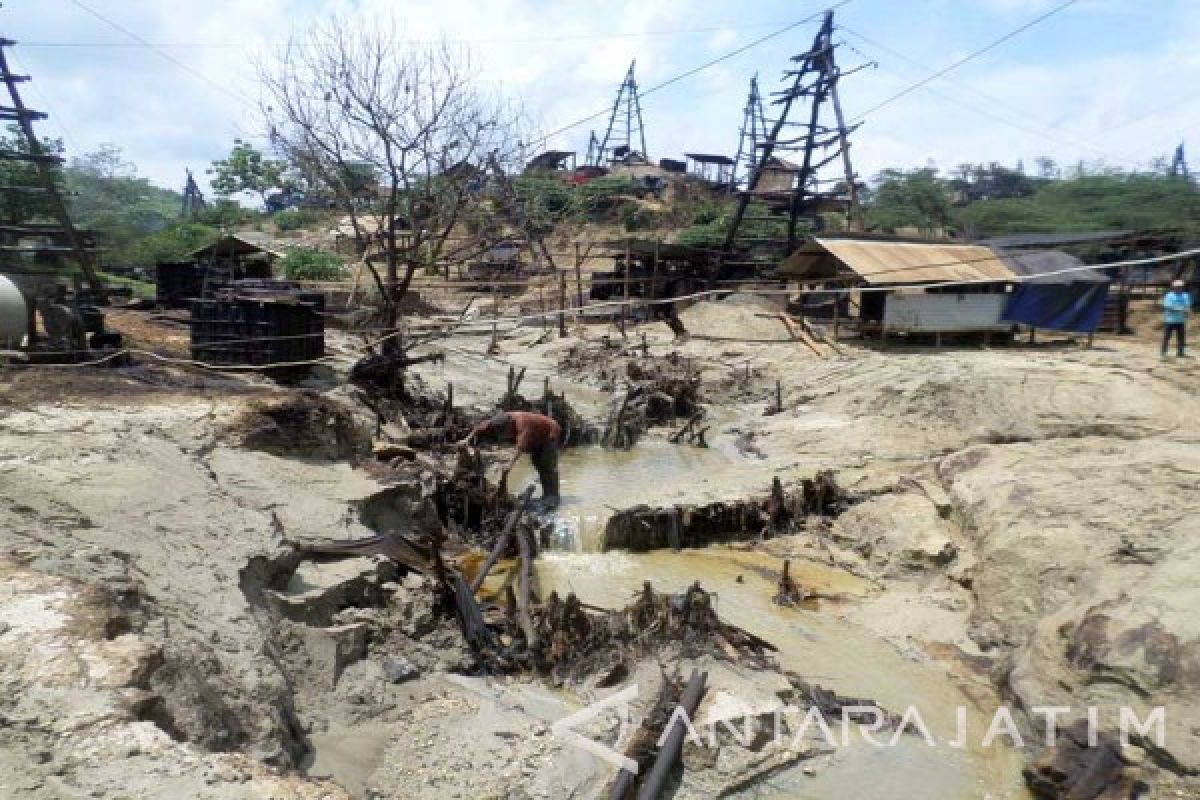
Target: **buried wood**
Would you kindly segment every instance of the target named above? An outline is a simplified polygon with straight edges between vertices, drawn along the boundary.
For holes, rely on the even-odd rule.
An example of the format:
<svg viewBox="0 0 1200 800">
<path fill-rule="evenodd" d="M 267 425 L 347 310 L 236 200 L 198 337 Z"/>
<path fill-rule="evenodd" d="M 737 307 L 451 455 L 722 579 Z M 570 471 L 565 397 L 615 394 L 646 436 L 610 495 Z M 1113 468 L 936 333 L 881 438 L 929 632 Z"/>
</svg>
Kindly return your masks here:
<svg viewBox="0 0 1200 800">
<path fill-rule="evenodd" d="M 534 487 L 531 485 L 524 490 L 518 498 L 516 506 L 510 513 L 506 521 L 504 529 L 498 537 L 492 550 L 480 568 L 471 586 L 472 593 L 477 593 L 484 582 L 489 572 L 506 550 L 513 534 L 534 492 Z"/>
<path fill-rule="evenodd" d="M 792 606 L 801 604 L 807 597 L 807 593 L 790 577 L 790 560 L 785 560 L 783 566 L 782 573 L 779 583 L 778 590 L 774 598 L 774 602 L 779 605 Z"/>
<path fill-rule="evenodd" d="M 685 720 L 693 719 L 705 691 L 708 673 L 694 670 L 684 690 L 678 706 L 687 715 L 683 720 L 673 714 L 662 746 L 651 770 L 647 775 L 637 795 L 637 800 L 658 800 L 663 794 L 672 770 L 680 756 L 684 739 L 688 726 Z"/>
</svg>

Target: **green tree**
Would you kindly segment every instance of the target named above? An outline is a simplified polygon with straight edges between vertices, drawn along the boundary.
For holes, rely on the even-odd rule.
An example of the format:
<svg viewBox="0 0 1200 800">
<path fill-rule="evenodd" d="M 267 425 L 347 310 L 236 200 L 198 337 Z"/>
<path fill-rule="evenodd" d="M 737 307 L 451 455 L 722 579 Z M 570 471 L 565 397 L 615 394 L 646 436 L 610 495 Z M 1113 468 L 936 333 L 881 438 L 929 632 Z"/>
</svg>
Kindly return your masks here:
<svg viewBox="0 0 1200 800">
<path fill-rule="evenodd" d="M 344 277 L 344 268 L 341 260 L 338 256 L 324 251 L 302 248 L 290 248 L 280 263 L 284 276 L 291 280 L 330 281 Z"/>
<path fill-rule="evenodd" d="M 930 235 L 945 228 L 953 220 L 948 185 L 938 177 L 937 169 L 923 168 L 909 171 L 894 169 L 885 170 L 878 175 L 864 199 L 867 211 L 866 215 L 868 227 L 889 232 L 908 227 L 915 228 L 925 234 Z"/>
<path fill-rule="evenodd" d="M 265 203 L 268 193 L 285 187 L 285 161 L 267 159 L 263 153 L 252 145 L 240 139 L 235 139 L 233 147 L 228 157 L 212 162 L 212 166 L 206 173 L 212 176 L 211 185 L 217 194 L 226 198 L 243 193 L 255 193 Z"/>
<path fill-rule="evenodd" d="M 45 220 L 53 216 L 52 207 L 46 195 L 34 192 L 10 191 L 0 193 L 0 220 L 9 225 L 18 225 L 36 220 Z M 16 187 L 41 187 L 36 165 L 31 161 L 0 161 L 0 185 Z M 31 153 L 27 142 L 16 125 L 10 125 L 0 138 L 0 149 L 8 152 Z M 42 153 L 48 155 L 61 155 L 64 149 L 61 139 L 43 138 L 40 143 Z M 51 167 L 52 178 L 61 190 L 63 186 L 63 172 L 60 166 L 55 165 Z"/>
</svg>

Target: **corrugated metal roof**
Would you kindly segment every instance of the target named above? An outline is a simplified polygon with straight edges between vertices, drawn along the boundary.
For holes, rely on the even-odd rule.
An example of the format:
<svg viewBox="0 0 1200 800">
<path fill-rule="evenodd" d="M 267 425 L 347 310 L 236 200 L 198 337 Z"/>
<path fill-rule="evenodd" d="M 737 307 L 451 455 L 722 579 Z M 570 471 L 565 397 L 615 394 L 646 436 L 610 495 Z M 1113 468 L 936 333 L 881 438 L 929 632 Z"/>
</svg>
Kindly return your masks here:
<svg viewBox="0 0 1200 800">
<path fill-rule="evenodd" d="M 909 284 L 951 281 L 1016 281 L 1017 277 L 994 251 L 984 246 L 886 241 L 843 238 L 814 238 L 811 243 L 786 260 L 781 268 L 781 275 L 816 278 L 830 277 L 848 270 L 870 284 Z M 830 255 L 839 263 L 835 265 L 828 264 Z"/>
</svg>

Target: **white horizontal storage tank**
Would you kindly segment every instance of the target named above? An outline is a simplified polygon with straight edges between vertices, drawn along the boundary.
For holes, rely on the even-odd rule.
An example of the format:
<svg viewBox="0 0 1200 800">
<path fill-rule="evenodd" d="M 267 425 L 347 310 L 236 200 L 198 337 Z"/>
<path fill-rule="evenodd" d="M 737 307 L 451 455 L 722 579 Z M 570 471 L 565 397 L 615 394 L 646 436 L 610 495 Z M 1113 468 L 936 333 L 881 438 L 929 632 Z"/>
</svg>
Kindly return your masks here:
<svg viewBox="0 0 1200 800">
<path fill-rule="evenodd" d="M 23 294 L 11 280 L 0 274 L 0 346 L 7 347 L 16 347 L 21 344 L 27 332 L 28 312 Z"/>
</svg>

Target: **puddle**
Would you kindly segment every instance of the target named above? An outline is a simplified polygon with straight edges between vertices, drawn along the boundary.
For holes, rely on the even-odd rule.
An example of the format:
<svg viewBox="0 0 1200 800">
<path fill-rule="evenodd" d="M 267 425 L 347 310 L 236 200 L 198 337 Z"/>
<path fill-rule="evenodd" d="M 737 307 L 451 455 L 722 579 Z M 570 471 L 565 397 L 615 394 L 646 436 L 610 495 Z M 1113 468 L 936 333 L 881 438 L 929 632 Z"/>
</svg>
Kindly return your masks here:
<svg viewBox="0 0 1200 800">
<path fill-rule="evenodd" d="M 738 458 L 719 449 L 675 445 L 660 439 L 644 438 L 630 450 L 611 450 L 598 447 L 569 448 L 560 454 L 560 490 L 563 500 L 553 517 L 555 525 L 554 548 L 579 552 L 595 552 L 601 549 L 605 527 L 613 513 L 641 504 L 657 506 L 701 502 L 754 494 L 765 494 L 768 488 L 757 475 L 751 480 L 739 481 L 737 472 Z M 514 494 L 538 479 L 527 459 L 522 459 L 513 470 L 509 484 Z"/>
<path fill-rule="evenodd" d="M 940 746 L 931 748 L 917 736 L 905 736 L 898 747 L 878 749 L 862 743 L 839 750 L 831 764 L 814 777 L 804 776 L 799 766 L 755 787 L 753 797 L 804 798 L 873 798 L 920 797 L 924 800 L 958 800 L 968 797 L 1014 800 L 1027 797 L 1020 774 L 1022 763 L 1017 753 L 1005 747 L 981 748 L 979 744 L 996 708 L 978 709 L 936 663 L 920 661 L 867 631 L 829 615 L 777 606 L 771 601 L 782 560 L 759 552 L 714 547 L 677 552 L 659 551 L 642 554 L 544 553 L 536 565 L 541 591 L 575 592 L 584 602 L 608 608 L 622 607 L 647 579 L 659 591 L 680 591 L 695 581 L 716 594 L 720 617 L 775 644 L 780 665 L 843 695 L 870 698 L 898 714 L 915 706 Z M 867 581 L 811 563 L 793 562 L 793 576 L 805 586 L 823 594 L 853 595 L 871 591 Z M 968 748 L 954 750 L 945 743 L 956 737 L 956 708 L 967 707 Z"/>
</svg>

